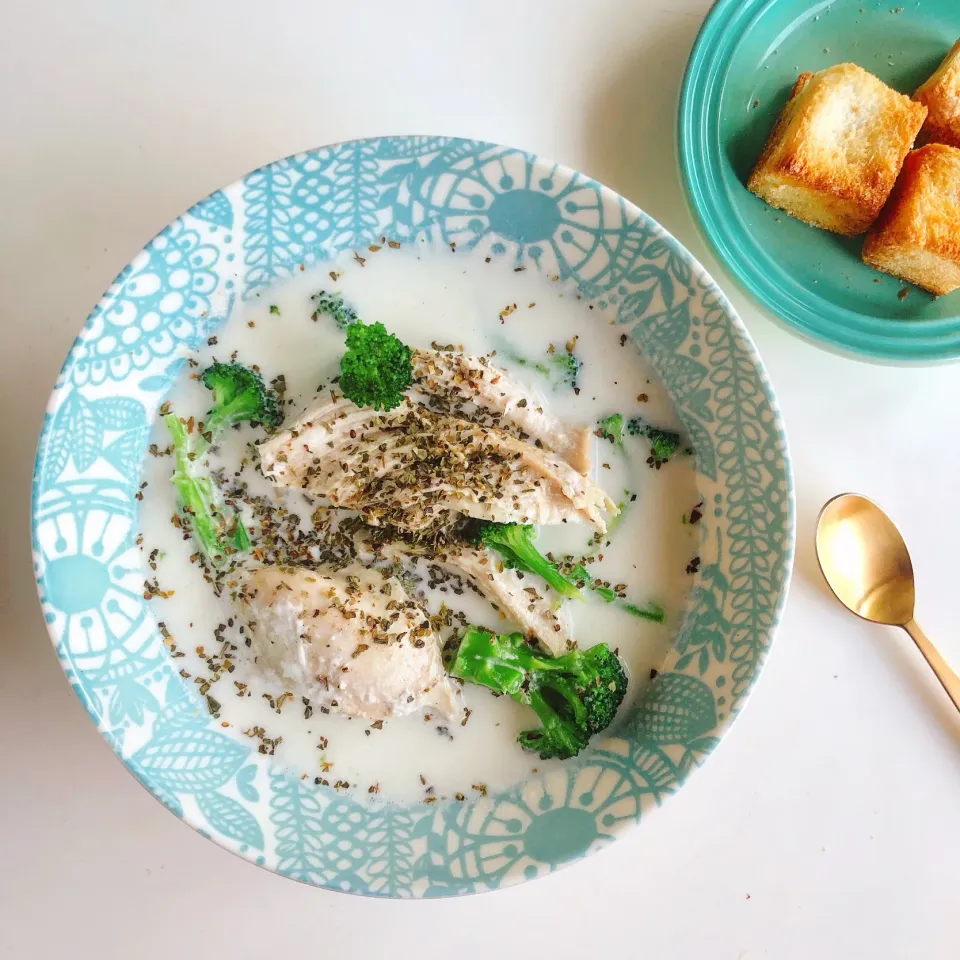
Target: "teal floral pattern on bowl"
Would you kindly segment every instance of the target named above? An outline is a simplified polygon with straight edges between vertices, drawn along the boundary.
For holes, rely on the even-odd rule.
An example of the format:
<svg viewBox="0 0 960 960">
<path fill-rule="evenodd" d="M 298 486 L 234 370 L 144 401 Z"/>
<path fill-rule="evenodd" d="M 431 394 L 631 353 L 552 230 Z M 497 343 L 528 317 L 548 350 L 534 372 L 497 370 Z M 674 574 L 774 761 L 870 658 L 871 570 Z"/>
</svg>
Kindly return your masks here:
<svg viewBox="0 0 960 960">
<path fill-rule="evenodd" d="M 489 890 L 541 875 L 600 848 L 671 795 L 713 748 L 744 702 L 765 658 L 785 598 L 794 540 L 793 487 L 782 425 L 763 368 L 737 316 L 702 268 L 658 225 L 624 199 L 579 173 L 517 150 L 450 138 L 398 137 L 353 142 L 304 153 L 270 165 L 196 205 L 154 239 L 111 286 L 77 339 L 52 395 L 39 447 L 33 493 L 34 562 L 43 610 L 63 669 L 104 737 L 142 783 L 174 813 L 228 849 L 291 878 L 333 889 L 392 897 L 446 896 Z M 174 667 L 143 592 L 144 575 L 137 545 L 137 493 L 150 424 L 188 353 L 226 320 L 236 297 L 246 298 L 298 268 L 380 239 L 446 244 L 573 281 L 584 299 L 615 309 L 616 319 L 661 375 L 695 444 L 702 507 L 700 566 L 674 646 L 642 701 L 613 733 L 557 772 L 523 782 L 497 795 L 406 806 L 350 797 L 299 779 L 219 728 Z"/>
</svg>

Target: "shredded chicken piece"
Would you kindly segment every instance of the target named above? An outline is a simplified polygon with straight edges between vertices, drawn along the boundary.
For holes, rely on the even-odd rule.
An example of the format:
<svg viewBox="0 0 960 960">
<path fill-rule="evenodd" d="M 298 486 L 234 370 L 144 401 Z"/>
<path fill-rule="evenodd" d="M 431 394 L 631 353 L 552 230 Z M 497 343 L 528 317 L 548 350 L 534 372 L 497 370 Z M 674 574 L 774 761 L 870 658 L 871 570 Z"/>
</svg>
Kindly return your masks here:
<svg viewBox="0 0 960 960">
<path fill-rule="evenodd" d="M 444 520 L 452 512 L 492 521 L 552 524 L 569 521 L 587 522 L 602 534 L 607 530 L 603 512 L 613 513 L 617 507 L 604 491 L 564 460 L 501 429 L 434 412 L 409 400 L 389 412 L 375 412 L 333 395 L 306 413 L 294 426 L 275 435 L 259 447 L 262 473 L 282 486 L 296 487 L 330 500 L 335 505 L 357 510 L 372 526 L 387 523 L 409 531 L 422 530 Z"/>
<path fill-rule="evenodd" d="M 479 413 L 488 414 L 489 424 L 516 431 L 522 439 L 529 439 L 556 453 L 582 474 L 587 475 L 591 466 L 592 431 L 588 427 L 568 425 L 546 412 L 540 398 L 489 362 L 487 357 L 467 356 L 458 352 L 416 349 L 413 353 L 414 383 L 420 390 L 441 400 L 453 400 L 452 412 L 461 414 L 463 404 L 473 404 Z M 467 414 L 467 418 L 483 421 L 479 416 Z"/>
<path fill-rule="evenodd" d="M 464 547 L 443 549 L 431 561 L 457 575 L 467 577 L 482 595 L 509 620 L 513 620 L 528 637 L 536 637 L 552 654 L 564 653 L 574 642 L 564 604 L 555 609 L 551 591 L 538 577 L 527 575 L 505 566 L 501 558 L 485 548 Z"/>
<path fill-rule="evenodd" d="M 386 561 L 394 565 L 407 566 L 411 561 L 424 560 L 432 567 L 436 566 L 464 581 L 489 602 L 502 617 L 514 623 L 527 636 L 537 639 L 551 653 L 557 654 L 567 651 L 575 644 L 565 602 L 554 606 L 555 599 L 548 588 L 539 577 L 522 573 L 505 566 L 501 557 L 484 547 L 473 547 L 466 544 L 451 544 L 427 549 L 401 540 L 376 541 L 366 537 L 359 546 L 369 562 Z"/>
<path fill-rule="evenodd" d="M 422 608 L 408 596 L 400 582 L 387 573 L 358 566 L 327 573 L 306 567 L 265 566 L 248 570 L 241 580 L 237 603 L 251 641 L 251 652 L 264 671 L 302 695 L 339 713 L 373 721 L 402 716 L 429 708 L 453 720 L 463 709 L 460 691 L 445 673 L 441 659 L 439 638 Z"/>
</svg>

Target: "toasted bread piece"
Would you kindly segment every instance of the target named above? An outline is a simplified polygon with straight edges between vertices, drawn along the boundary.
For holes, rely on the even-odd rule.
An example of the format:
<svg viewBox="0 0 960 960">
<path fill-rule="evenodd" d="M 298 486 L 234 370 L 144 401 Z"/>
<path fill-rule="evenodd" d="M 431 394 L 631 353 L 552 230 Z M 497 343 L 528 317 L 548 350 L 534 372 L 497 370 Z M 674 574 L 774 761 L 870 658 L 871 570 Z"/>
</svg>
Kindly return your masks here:
<svg viewBox="0 0 960 960">
<path fill-rule="evenodd" d="M 902 278 L 939 295 L 947 294 L 960 287 L 960 149 L 941 144 L 930 144 L 912 152 L 906 157 L 901 175 L 887 205 L 866 238 L 862 255 L 865 262 L 878 269 Z"/>
<path fill-rule="evenodd" d="M 928 107 L 928 115 L 920 134 L 920 143 L 937 142 L 960 148 L 960 41 L 958 39 L 932 76 L 915 91 L 914 99 Z"/>
<path fill-rule="evenodd" d="M 845 62 L 814 74 L 802 73 L 749 179 L 747 188 L 765 201 L 810 224 L 845 235 L 857 235 L 867 230 L 879 213 L 892 188 L 902 164 L 926 116 L 926 107 L 900 94 L 857 65 Z"/>
</svg>

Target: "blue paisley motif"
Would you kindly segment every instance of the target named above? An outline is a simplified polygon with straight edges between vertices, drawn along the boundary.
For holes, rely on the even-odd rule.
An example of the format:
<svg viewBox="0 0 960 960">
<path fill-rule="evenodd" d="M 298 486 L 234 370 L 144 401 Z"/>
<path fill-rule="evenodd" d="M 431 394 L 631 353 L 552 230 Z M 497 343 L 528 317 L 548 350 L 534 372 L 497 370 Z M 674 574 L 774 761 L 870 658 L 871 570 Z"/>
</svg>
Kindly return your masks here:
<svg viewBox="0 0 960 960">
<path fill-rule="evenodd" d="M 660 795 L 677 782 L 673 772 L 664 779 L 662 770 L 657 772 L 658 787 L 651 791 L 651 777 L 623 751 L 600 748 L 565 770 L 519 785 L 496 799 L 482 798 L 472 802 L 447 804 L 433 817 L 422 820 L 415 834 L 426 841 L 426 850 L 416 864 L 416 872 L 426 880 L 425 895 L 440 896 L 461 890 L 466 883 L 476 889 L 489 889 L 539 876 L 608 842 L 621 825 L 641 818 L 641 794 Z M 664 769 L 673 767 L 665 758 Z"/>
<path fill-rule="evenodd" d="M 244 296 L 251 296 L 259 288 L 289 274 L 297 263 L 312 261 L 334 228 L 335 214 L 333 207 L 334 184 L 323 168 L 329 167 L 329 152 L 321 151 L 315 154 L 300 155 L 277 163 L 250 174 L 243 182 L 243 198 L 246 210 L 246 236 L 244 242 L 244 260 L 246 267 Z"/>
<path fill-rule="evenodd" d="M 128 720 L 141 724 L 147 712 L 156 709 L 156 698 L 146 684 L 146 676 L 167 659 L 156 637 L 156 627 L 143 598 L 143 576 L 139 552 L 134 543 L 132 499 L 124 505 L 121 495 L 130 495 L 115 485 L 76 482 L 60 485 L 48 491 L 36 513 L 35 546 L 42 606 L 49 626 L 59 636 L 59 656 L 68 662 L 73 679 L 89 690 L 97 714 L 105 714 L 117 728 Z"/>
<path fill-rule="evenodd" d="M 233 209 L 227 197 L 222 190 L 215 193 L 192 207 L 188 210 L 189 215 L 216 225 L 228 228 L 234 226 Z"/>
<path fill-rule="evenodd" d="M 143 370 L 154 360 L 171 356 L 180 347 L 195 348 L 212 328 L 211 297 L 217 284 L 216 266 L 220 251 L 216 245 L 202 242 L 198 232 L 186 228 L 179 219 L 155 238 L 119 276 L 92 314 L 71 352 L 67 367 L 74 382 L 99 384 L 107 380 L 122 381 L 136 370 Z"/>
<path fill-rule="evenodd" d="M 378 157 L 386 160 L 407 159 L 428 155 L 435 155 L 451 142 L 451 138 L 443 137 L 411 136 L 407 137 L 392 137 L 384 138 L 378 141 L 367 141 L 374 144 Z"/>
<path fill-rule="evenodd" d="M 45 473 L 41 474 L 41 482 L 52 485 L 60 480 L 69 463 L 77 474 L 83 474 L 100 461 L 111 465 L 124 483 L 134 486 L 137 482 L 149 432 L 146 409 L 138 400 L 126 397 L 108 397 L 88 401 L 79 389 L 73 389 L 67 395 L 53 416 L 46 431 Z"/>
<path fill-rule="evenodd" d="M 303 882 L 325 885 L 338 878 L 336 874 L 330 875 L 325 850 L 326 840 L 323 828 L 323 810 L 325 803 L 321 791 L 283 772 L 272 772 L 270 778 L 272 797 L 270 819 L 276 839 L 277 872 Z"/>
<path fill-rule="evenodd" d="M 263 833 L 256 819 L 243 804 L 215 790 L 196 792 L 195 797 L 199 809 L 210 827 L 225 837 L 236 841 L 246 847 L 262 850 L 264 845 Z"/>
<path fill-rule="evenodd" d="M 378 211 L 380 190 L 379 169 L 376 145 L 361 141 L 346 144 L 336 149 L 333 170 L 334 193 L 332 206 L 336 231 L 333 242 L 340 249 L 361 248 L 374 242 L 379 235 L 379 224 Z"/>
</svg>

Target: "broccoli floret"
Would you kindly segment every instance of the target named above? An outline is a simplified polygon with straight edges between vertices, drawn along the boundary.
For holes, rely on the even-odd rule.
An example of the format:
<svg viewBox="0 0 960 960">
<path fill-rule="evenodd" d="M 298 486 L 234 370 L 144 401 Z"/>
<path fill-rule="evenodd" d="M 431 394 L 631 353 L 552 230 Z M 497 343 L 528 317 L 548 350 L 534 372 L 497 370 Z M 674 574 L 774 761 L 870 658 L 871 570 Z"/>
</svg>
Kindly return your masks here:
<svg viewBox="0 0 960 960">
<path fill-rule="evenodd" d="M 613 720 L 626 692 L 627 677 L 619 658 L 602 643 L 583 651 L 575 650 L 555 658 L 536 652 L 520 633 L 498 635 L 471 625 L 464 633 L 451 670 L 452 675 L 465 681 L 480 684 L 529 706 L 538 714 L 542 727 L 521 732 L 517 740 L 525 749 L 537 751 L 543 759 L 555 757 L 565 759 L 576 755 L 585 747 L 590 737 L 607 728 Z"/>
<path fill-rule="evenodd" d="M 362 407 L 389 410 L 399 405 L 413 380 L 412 351 L 380 323 L 366 324 L 360 319 L 348 326 L 346 342 L 347 349 L 341 359 L 340 389 L 347 398 Z"/>
<path fill-rule="evenodd" d="M 317 313 L 327 313 L 332 317 L 339 329 L 345 330 L 358 320 L 357 314 L 350 306 L 346 304 L 342 295 L 336 292 L 319 291 L 311 296 Z"/>
<path fill-rule="evenodd" d="M 556 374 L 562 382 L 571 387 L 576 387 L 582 367 L 582 362 L 571 350 L 563 353 L 557 352 L 549 355 Z"/>
<path fill-rule="evenodd" d="M 623 434 L 625 424 L 623 414 L 617 413 L 600 420 L 598 423 L 597 435 L 612 442 L 617 446 L 623 446 Z"/>
<path fill-rule="evenodd" d="M 214 361 L 202 374 L 202 383 L 213 392 L 213 406 L 203 422 L 203 431 L 211 444 L 228 427 L 244 422 L 259 422 L 272 429 L 279 425 L 282 418 L 275 397 L 267 390 L 261 377 L 254 371 L 238 363 L 223 363 Z"/>
<path fill-rule="evenodd" d="M 476 522 L 468 530 L 468 538 L 475 545 L 483 545 L 500 553 L 511 568 L 538 575 L 556 592 L 562 596 L 573 599 L 583 599 L 583 594 L 574 582 L 558 570 L 556 566 L 539 552 L 533 542 L 537 532 L 536 526 L 513 523 Z"/>
<path fill-rule="evenodd" d="M 675 433 L 667 431 L 658 430 L 651 432 L 650 438 L 653 444 L 652 452 L 654 457 L 659 460 L 666 460 L 675 453 L 680 441 L 679 435 Z"/>
<path fill-rule="evenodd" d="M 267 391 L 261 376 L 240 364 L 214 362 L 202 375 L 202 382 L 213 392 L 213 405 L 200 429 L 192 432 L 175 413 L 166 414 L 164 420 L 173 439 L 175 464 L 172 480 L 177 491 L 180 508 L 205 556 L 214 564 L 222 564 L 230 555 L 250 549 L 250 537 L 237 513 L 222 502 L 213 480 L 203 472 L 198 461 L 228 427 L 247 421 L 261 423 L 271 427 L 278 426 L 281 416 L 275 398 Z"/>
<path fill-rule="evenodd" d="M 651 443 L 651 459 L 655 462 L 663 463 L 675 454 L 681 443 L 681 438 L 679 433 L 654 426 L 641 417 L 632 417 L 627 426 L 628 433 L 632 436 L 641 436 L 647 438 Z"/>
<path fill-rule="evenodd" d="M 613 721 L 626 693 L 628 679 L 620 658 L 604 644 L 598 644 L 581 653 L 582 670 L 578 685 L 585 708 L 588 733 L 592 736 L 605 730 Z"/>
</svg>

